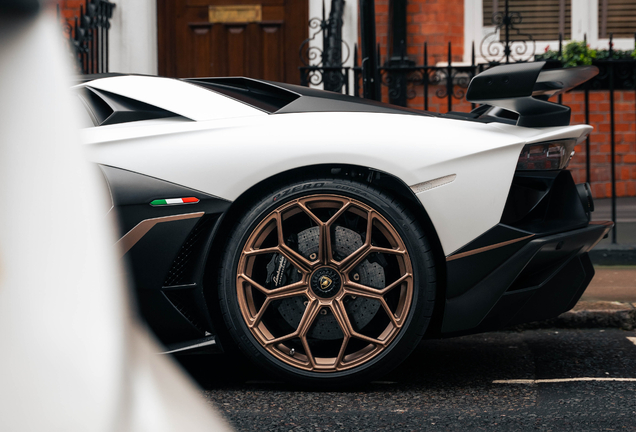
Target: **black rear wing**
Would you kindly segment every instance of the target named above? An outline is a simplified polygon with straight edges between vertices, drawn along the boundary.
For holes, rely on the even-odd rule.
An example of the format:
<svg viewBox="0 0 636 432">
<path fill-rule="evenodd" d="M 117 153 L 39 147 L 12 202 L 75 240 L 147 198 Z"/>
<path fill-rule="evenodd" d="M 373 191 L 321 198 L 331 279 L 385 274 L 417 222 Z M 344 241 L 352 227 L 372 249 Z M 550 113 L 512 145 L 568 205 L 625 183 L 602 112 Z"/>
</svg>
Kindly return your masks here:
<svg viewBox="0 0 636 432">
<path fill-rule="evenodd" d="M 541 71 L 546 62 L 533 62 L 498 66 L 487 70 L 473 78 L 467 91 L 467 100 L 473 103 L 485 104 L 505 109 L 520 114 L 516 125 L 528 127 L 566 126 L 570 124 L 570 117 L 571 111 L 569 107 L 548 101 L 548 98 L 565 92 L 583 83 L 598 74 L 599 70 L 594 66 L 586 66 L 564 69 L 556 69 Z"/>
</svg>

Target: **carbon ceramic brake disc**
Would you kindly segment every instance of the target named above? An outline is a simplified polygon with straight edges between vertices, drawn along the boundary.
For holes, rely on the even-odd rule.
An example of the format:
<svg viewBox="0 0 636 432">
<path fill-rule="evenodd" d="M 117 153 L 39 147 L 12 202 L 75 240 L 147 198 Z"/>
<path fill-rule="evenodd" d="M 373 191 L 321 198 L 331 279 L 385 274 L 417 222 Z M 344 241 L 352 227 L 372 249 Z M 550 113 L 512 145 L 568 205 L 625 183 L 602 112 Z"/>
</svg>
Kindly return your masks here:
<svg viewBox="0 0 636 432">
<path fill-rule="evenodd" d="M 359 330 L 365 327 L 375 316 L 380 306 L 378 301 L 362 297 L 353 298 L 349 296 L 345 300 L 345 304 L 354 328 Z M 335 226 L 335 241 L 334 254 L 336 259 L 340 260 L 352 253 L 363 245 L 362 237 L 354 231 L 340 226 Z M 323 340 L 330 340 L 341 339 L 343 335 L 334 316 L 329 312 L 318 315 L 308 335 L 312 338 Z M 380 289 L 385 287 L 385 275 L 383 267 L 377 263 L 372 263 L 366 260 L 353 270 L 351 274 L 357 274 L 360 278 L 355 282 L 371 287 Z M 278 307 L 278 311 L 285 321 L 293 328 L 297 328 L 305 309 L 304 299 L 300 297 L 293 297 L 281 301 Z M 312 227 L 298 233 L 298 252 L 306 257 L 319 252 L 319 227 Z M 300 275 L 292 276 L 289 284 L 297 281 Z"/>
</svg>

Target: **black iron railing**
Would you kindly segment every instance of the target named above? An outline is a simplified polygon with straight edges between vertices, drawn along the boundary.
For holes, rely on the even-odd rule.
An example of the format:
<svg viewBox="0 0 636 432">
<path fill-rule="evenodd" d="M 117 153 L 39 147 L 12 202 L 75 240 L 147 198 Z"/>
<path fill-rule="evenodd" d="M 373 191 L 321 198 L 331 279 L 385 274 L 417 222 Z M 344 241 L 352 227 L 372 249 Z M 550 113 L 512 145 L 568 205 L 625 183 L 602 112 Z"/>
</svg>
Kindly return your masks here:
<svg viewBox="0 0 636 432">
<path fill-rule="evenodd" d="M 516 26 L 522 23 L 523 19 L 520 13 L 515 11 L 510 10 L 508 0 L 506 0 L 504 6 L 504 11 L 494 13 L 492 17 L 493 31 L 485 36 L 480 44 L 480 51 L 482 58 L 486 59 L 491 63 L 510 63 L 530 61 L 533 59 L 536 51 L 536 43 L 532 35 L 521 32 Z"/>
<path fill-rule="evenodd" d="M 79 16 L 74 18 L 73 22 L 64 22 L 65 31 L 68 37 L 69 46 L 79 72 L 84 74 L 105 73 L 109 71 L 108 61 L 109 49 L 109 36 L 110 22 L 115 4 L 106 0 L 86 0 L 85 5 L 80 6 Z"/>
<path fill-rule="evenodd" d="M 329 18 L 325 14 L 325 5 L 323 0 L 322 11 L 322 18 L 314 18 L 309 21 L 309 27 L 312 34 L 300 46 L 300 59 L 305 66 L 301 68 L 301 85 L 323 85 L 325 90 L 349 93 L 349 78 L 348 71 L 343 71 L 342 67 L 350 55 L 350 48 L 342 38 L 342 18 L 344 11 L 344 0 L 332 0 Z M 322 38 L 322 49 L 315 45 L 318 36 Z"/>
</svg>

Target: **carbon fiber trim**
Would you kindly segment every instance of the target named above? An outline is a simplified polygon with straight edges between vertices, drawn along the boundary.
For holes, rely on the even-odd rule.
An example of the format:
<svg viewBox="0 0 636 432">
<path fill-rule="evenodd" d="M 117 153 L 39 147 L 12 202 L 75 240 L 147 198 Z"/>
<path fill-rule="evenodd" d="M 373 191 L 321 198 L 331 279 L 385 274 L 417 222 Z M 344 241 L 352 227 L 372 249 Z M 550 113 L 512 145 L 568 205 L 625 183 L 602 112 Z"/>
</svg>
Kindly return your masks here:
<svg viewBox="0 0 636 432">
<path fill-rule="evenodd" d="M 192 213 L 148 219 L 142 221 L 124 235 L 116 244 L 119 251 L 119 256 L 123 256 L 151 229 L 158 223 L 168 222 L 202 217 L 205 212 L 199 212 L 195 213 Z"/>
</svg>

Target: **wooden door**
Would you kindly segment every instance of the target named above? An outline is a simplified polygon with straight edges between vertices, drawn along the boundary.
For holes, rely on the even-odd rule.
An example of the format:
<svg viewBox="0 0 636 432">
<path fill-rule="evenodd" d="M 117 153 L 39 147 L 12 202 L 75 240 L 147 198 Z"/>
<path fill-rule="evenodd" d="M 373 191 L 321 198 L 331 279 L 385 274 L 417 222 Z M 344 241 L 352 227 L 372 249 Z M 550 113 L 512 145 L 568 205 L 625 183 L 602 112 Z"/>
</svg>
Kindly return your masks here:
<svg viewBox="0 0 636 432">
<path fill-rule="evenodd" d="M 299 49 L 308 32 L 308 0 L 158 0 L 158 34 L 159 74 L 164 76 L 183 77 L 240 76 L 299 84 Z"/>
</svg>

